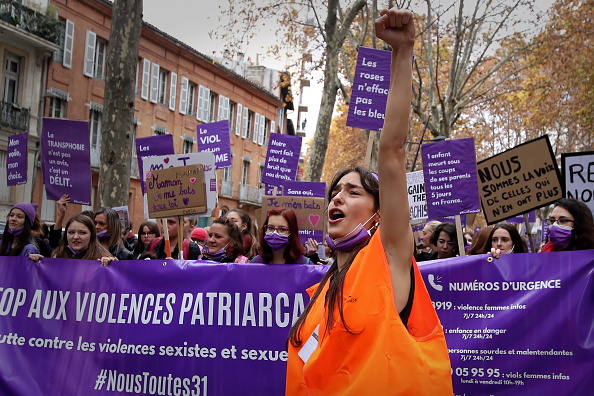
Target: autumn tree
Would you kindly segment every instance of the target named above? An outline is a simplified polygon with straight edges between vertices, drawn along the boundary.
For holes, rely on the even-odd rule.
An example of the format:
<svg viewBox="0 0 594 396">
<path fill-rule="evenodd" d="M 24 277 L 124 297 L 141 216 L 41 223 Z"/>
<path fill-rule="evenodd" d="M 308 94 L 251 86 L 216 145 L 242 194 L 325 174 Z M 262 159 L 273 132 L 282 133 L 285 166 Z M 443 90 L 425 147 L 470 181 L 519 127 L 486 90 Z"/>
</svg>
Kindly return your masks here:
<svg viewBox="0 0 594 396">
<path fill-rule="evenodd" d="M 138 60 L 139 44 L 142 25 L 142 13 L 143 5 L 142 0 L 115 0 L 113 4 L 111 24 L 110 40 L 107 52 L 104 101 L 104 110 L 98 190 L 99 200 L 99 206 L 109 207 L 127 205 L 129 200 L 130 171 L 133 135 L 133 123 L 135 92 L 135 76 Z"/>
</svg>

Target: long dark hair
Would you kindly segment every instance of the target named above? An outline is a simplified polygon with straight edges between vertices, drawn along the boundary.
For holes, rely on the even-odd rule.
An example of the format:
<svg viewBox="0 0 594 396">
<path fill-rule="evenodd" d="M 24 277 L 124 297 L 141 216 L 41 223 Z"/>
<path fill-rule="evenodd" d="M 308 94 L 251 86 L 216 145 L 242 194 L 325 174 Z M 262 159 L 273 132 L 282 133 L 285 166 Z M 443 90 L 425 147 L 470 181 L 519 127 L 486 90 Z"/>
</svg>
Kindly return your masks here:
<svg viewBox="0 0 594 396">
<path fill-rule="evenodd" d="M 53 252 L 52 257 L 57 258 L 93 260 L 99 259 L 102 257 L 112 257 L 112 254 L 98 242 L 94 222 L 88 215 L 78 214 L 69 219 L 65 227 L 65 230 L 58 246 Z M 89 248 L 81 255 L 74 254 L 68 247 L 68 242 L 67 237 L 69 228 L 74 221 L 83 224 L 90 232 Z"/>
<path fill-rule="evenodd" d="M 240 229 L 242 236 L 242 241 L 244 235 L 248 235 L 251 239 L 251 245 L 249 251 L 243 251 L 245 255 L 251 258 L 258 254 L 260 247 L 258 241 L 258 233 L 255 225 L 250 216 L 243 210 L 238 208 L 234 208 L 227 213 L 235 212 L 240 216 L 242 223 L 246 225 L 246 228 L 243 230 Z M 243 249 L 245 250 L 245 245 Z"/>
<path fill-rule="evenodd" d="M 343 291 L 345 276 L 359 251 L 367 245 L 365 244 L 357 247 L 351 251 L 343 266 L 339 269 L 336 257 L 336 252 L 333 253 L 334 259 L 332 264 L 321 281 L 318 287 L 314 293 L 308 305 L 290 330 L 289 340 L 294 347 L 299 347 L 302 343 L 301 334 L 300 334 L 306 318 L 315 302 L 319 297 L 326 283 L 329 282 L 328 290 L 326 294 L 324 303 L 327 308 L 326 328 L 325 330 L 328 334 L 332 328 L 334 310 L 338 309 L 342 324 L 349 333 L 354 334 L 345 321 L 343 309 Z M 333 192 L 341 179 L 346 175 L 354 171 L 359 174 L 363 188 L 374 197 L 374 210 L 376 211 L 380 209 L 379 192 L 379 183 L 377 177 L 364 167 L 356 167 L 343 170 L 335 175 L 327 192 L 327 198 L 330 203 Z"/>
<path fill-rule="evenodd" d="M 8 232 L 9 225 L 8 222 L 8 217 L 14 209 L 22 210 L 18 208 L 12 208 L 7 216 L 6 226 L 3 232 L 2 239 L 0 246 L 0 256 L 19 256 L 23 248 L 28 244 L 36 244 L 32 234 L 32 225 L 27 215 L 25 213 L 25 218 L 23 230 L 18 236 L 14 236 Z M 13 250 L 11 246 L 15 238 L 17 242 L 16 246 Z M 39 225 L 39 221 L 36 216 L 36 224 Z"/>
<path fill-rule="evenodd" d="M 594 249 L 594 222 L 592 213 L 586 204 L 576 199 L 570 198 L 563 198 L 555 203 L 555 207 L 559 206 L 567 210 L 573 217 L 575 221 L 573 224 L 572 239 L 571 243 L 566 250 L 579 250 Z"/>
<path fill-rule="evenodd" d="M 138 239 L 135 246 L 133 253 L 134 257 L 135 258 L 145 251 L 146 249 L 142 240 L 142 235 L 144 227 L 148 227 L 151 232 L 155 234 L 155 238 L 160 237 L 160 231 L 158 226 L 155 222 L 151 221 L 144 221 L 140 226 L 138 230 Z"/>
<path fill-rule="evenodd" d="M 283 253 L 286 263 L 295 263 L 304 253 L 304 248 L 299 237 L 299 230 L 297 222 L 297 218 L 294 211 L 289 209 L 273 209 L 268 212 L 265 222 L 260 231 L 260 255 L 266 264 L 271 261 L 273 256 L 273 251 L 265 240 L 266 230 L 270 216 L 282 216 L 287 221 L 290 235 L 288 236 L 289 242 Z"/>
<path fill-rule="evenodd" d="M 482 254 L 490 252 L 491 244 L 491 232 L 494 227 L 489 226 L 483 227 L 474 235 L 472 244 L 467 253 L 469 255 L 473 255 Z"/>
<path fill-rule="evenodd" d="M 493 234 L 498 229 L 503 229 L 507 231 L 510 235 L 513 245 L 513 253 L 528 253 L 528 249 L 526 243 L 521 237 L 516 227 L 511 224 L 507 223 L 499 223 L 494 226 L 489 235 L 488 242 L 488 251 L 484 251 L 486 253 L 491 251 Z"/>
<path fill-rule="evenodd" d="M 233 221 L 226 217 L 221 217 L 213 220 L 212 224 L 220 224 L 225 226 L 228 235 L 230 239 L 229 244 L 226 250 L 229 253 L 226 260 L 234 259 L 243 254 L 244 251 L 243 246 L 242 234 L 240 229 Z"/>
</svg>

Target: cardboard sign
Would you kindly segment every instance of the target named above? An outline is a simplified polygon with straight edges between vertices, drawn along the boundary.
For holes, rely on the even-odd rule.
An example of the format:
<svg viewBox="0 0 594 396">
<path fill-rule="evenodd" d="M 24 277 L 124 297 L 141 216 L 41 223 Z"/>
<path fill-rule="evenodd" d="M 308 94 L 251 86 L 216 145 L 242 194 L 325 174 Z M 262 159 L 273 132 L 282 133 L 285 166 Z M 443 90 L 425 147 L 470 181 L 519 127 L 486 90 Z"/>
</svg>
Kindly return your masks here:
<svg viewBox="0 0 594 396">
<path fill-rule="evenodd" d="M 6 165 L 7 179 L 7 186 L 11 186 L 21 184 L 25 184 L 27 181 L 27 154 L 28 134 L 27 132 L 8 137 L 8 144 Z"/>
<path fill-rule="evenodd" d="M 149 217 L 154 218 L 159 218 L 190 215 L 205 213 L 207 209 L 206 204 L 206 188 L 204 178 L 204 171 L 202 165 L 190 165 L 186 166 L 168 168 L 150 171 L 146 176 L 146 187 Z"/>
<path fill-rule="evenodd" d="M 121 206 L 117 207 L 112 207 L 113 210 L 117 213 L 123 230 L 130 228 L 131 224 L 128 206 Z"/>
<path fill-rule="evenodd" d="M 548 137 L 545 135 L 494 156 L 477 164 L 477 170 L 479 179 L 481 202 L 486 220 L 489 225 L 547 205 L 556 201 L 562 197 L 562 190 L 559 172 Z"/>
<path fill-rule="evenodd" d="M 383 126 L 385 115 L 390 78 L 391 60 L 392 52 L 370 48 L 360 47 L 359 50 L 347 120 L 348 126 L 379 131 Z"/>
<path fill-rule="evenodd" d="M 562 162 L 563 184 L 563 193 L 564 197 L 577 199 L 585 203 L 594 214 L 594 150 L 589 152 L 567 153 L 562 154 L 561 158 Z"/>
<path fill-rule="evenodd" d="M 325 199 L 320 197 L 288 196 L 264 196 L 262 204 L 262 224 L 265 223 L 267 213 L 273 209 L 290 209 L 295 212 L 297 219 L 300 237 L 300 241 L 304 242 L 310 237 L 320 242 L 323 234 L 325 222 L 324 214 L 325 208 Z"/>
</svg>

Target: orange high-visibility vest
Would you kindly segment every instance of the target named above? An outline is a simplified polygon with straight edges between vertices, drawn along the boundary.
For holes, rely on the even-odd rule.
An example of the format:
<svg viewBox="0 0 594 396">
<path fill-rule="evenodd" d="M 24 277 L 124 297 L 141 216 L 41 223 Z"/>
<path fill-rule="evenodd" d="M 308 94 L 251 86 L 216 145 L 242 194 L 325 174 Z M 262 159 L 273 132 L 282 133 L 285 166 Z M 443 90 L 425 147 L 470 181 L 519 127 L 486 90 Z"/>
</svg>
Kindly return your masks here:
<svg viewBox="0 0 594 396">
<path fill-rule="evenodd" d="M 343 293 L 344 314 L 347 325 L 353 334 L 346 331 L 336 308 L 334 315 L 334 324 L 331 332 L 325 333 L 327 312 L 324 305 L 328 282 L 309 313 L 301 332 L 302 347 L 293 347 L 289 341 L 286 395 L 371 395 L 376 396 L 387 395 L 436 396 L 453 394 L 450 362 L 443 329 L 433 306 L 419 270 L 413 260 L 415 283 L 413 303 L 408 323 L 408 330 L 403 324 L 395 307 L 390 271 L 379 232 L 376 232 L 367 246 L 359 252 L 345 278 Z M 305 364 L 298 353 L 319 324 L 319 340 L 316 347 Z M 310 296 L 318 285 L 308 289 Z"/>
</svg>

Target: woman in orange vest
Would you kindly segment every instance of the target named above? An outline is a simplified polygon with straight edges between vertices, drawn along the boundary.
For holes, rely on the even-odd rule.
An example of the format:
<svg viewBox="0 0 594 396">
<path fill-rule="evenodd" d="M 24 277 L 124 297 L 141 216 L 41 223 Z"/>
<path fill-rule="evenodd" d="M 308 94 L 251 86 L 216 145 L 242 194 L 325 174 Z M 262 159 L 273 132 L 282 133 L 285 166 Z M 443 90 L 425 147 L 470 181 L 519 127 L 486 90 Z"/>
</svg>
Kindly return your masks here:
<svg viewBox="0 0 594 396">
<path fill-rule="evenodd" d="M 391 78 L 384 124 L 379 147 L 379 178 L 382 182 L 381 191 L 375 175 L 361 168 L 346 170 L 336 175 L 330 187 L 328 197 L 328 243 L 334 251 L 334 262 L 320 283 L 310 289 L 311 301 L 290 332 L 286 395 L 452 395 L 451 369 L 444 333 L 413 257 L 413 237 L 409 222 L 405 167 L 405 147 L 407 136 L 412 84 L 412 62 L 415 31 L 412 15 L 409 11 L 393 9 L 381 11 L 376 23 L 377 36 L 392 46 Z"/>
</svg>

